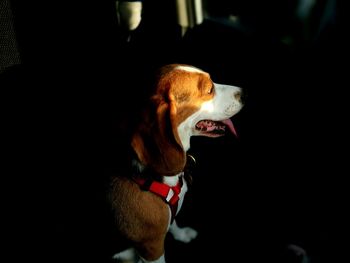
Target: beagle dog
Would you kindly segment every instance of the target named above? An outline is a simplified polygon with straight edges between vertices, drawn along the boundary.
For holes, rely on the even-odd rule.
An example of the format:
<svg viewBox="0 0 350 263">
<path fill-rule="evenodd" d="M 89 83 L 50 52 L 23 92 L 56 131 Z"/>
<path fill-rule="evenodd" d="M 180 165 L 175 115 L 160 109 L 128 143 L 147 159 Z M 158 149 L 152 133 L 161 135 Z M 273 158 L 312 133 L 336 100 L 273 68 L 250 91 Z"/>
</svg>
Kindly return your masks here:
<svg viewBox="0 0 350 263">
<path fill-rule="evenodd" d="M 216 137 L 223 136 L 227 130 L 236 135 L 235 129 L 230 118 L 240 111 L 242 107 L 241 96 L 241 88 L 233 86 L 218 84 L 212 81 L 209 74 L 195 67 L 181 64 L 173 64 L 162 67 L 156 80 L 155 91 L 150 98 L 148 107 L 144 109 L 143 114 L 131 137 L 132 165 L 132 175 L 116 176 L 112 183 L 111 200 L 117 226 L 120 233 L 130 241 L 133 247 L 112 256 L 119 262 L 144 262 L 165 263 L 164 243 L 167 232 L 171 233 L 175 239 L 188 243 L 198 235 L 194 229 L 187 227 L 181 228 L 176 225 L 175 217 L 181 207 L 187 188 L 187 184 L 184 171 L 188 157 L 186 153 L 189 149 L 191 136 L 201 136 Z"/>
</svg>

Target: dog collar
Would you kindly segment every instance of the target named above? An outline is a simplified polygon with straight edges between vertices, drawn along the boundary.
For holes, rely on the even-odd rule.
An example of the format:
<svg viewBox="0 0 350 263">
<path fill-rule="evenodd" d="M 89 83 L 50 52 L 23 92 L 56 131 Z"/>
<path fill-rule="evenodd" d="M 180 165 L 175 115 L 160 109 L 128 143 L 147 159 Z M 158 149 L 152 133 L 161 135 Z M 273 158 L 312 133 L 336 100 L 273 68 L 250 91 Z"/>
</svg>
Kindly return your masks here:
<svg viewBox="0 0 350 263">
<path fill-rule="evenodd" d="M 183 172 L 181 172 L 179 176 L 179 180 L 177 184 L 174 186 L 170 186 L 164 183 L 159 182 L 152 179 L 151 178 L 133 177 L 133 180 L 139 185 L 142 190 L 149 191 L 161 197 L 169 206 L 171 210 L 171 224 L 174 220 L 177 212 L 177 210 L 179 199 L 179 194 L 180 194 L 183 183 Z"/>
</svg>

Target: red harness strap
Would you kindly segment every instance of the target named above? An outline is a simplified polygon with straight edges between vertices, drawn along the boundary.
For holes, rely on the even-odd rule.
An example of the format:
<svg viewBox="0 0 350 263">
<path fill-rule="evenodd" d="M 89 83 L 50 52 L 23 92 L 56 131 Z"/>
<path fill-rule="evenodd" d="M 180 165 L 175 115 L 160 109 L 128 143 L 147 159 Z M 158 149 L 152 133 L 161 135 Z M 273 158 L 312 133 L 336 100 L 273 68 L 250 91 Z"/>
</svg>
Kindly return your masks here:
<svg viewBox="0 0 350 263">
<path fill-rule="evenodd" d="M 132 179 L 144 190 L 149 191 L 161 197 L 170 207 L 172 216 L 171 217 L 171 224 L 175 218 L 177 210 L 179 198 L 179 193 L 181 192 L 182 184 L 183 184 L 182 180 L 182 176 L 179 176 L 179 181 L 176 186 L 172 186 L 172 187 L 166 184 L 150 179 L 146 179 L 137 177 Z"/>
</svg>

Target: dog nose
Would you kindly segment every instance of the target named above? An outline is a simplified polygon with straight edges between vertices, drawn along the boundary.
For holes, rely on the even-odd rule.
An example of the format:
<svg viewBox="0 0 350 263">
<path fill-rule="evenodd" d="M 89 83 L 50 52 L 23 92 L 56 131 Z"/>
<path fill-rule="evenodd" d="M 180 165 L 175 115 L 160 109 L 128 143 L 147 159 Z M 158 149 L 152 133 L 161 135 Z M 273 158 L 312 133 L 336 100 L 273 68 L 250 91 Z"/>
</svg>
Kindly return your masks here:
<svg viewBox="0 0 350 263">
<path fill-rule="evenodd" d="M 246 96 L 245 92 L 241 91 L 237 91 L 234 95 L 234 98 L 238 101 L 242 103 L 244 102 Z"/>
</svg>

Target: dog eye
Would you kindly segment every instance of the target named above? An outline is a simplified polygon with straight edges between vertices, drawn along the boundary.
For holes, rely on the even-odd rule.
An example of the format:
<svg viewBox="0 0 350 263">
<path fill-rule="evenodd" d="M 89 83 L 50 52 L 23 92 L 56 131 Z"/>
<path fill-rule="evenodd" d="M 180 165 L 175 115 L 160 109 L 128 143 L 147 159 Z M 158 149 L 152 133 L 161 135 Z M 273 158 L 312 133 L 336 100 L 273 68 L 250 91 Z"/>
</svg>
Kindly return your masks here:
<svg viewBox="0 0 350 263">
<path fill-rule="evenodd" d="M 214 86 L 212 86 L 207 92 L 208 94 L 212 94 L 214 90 Z"/>
</svg>

